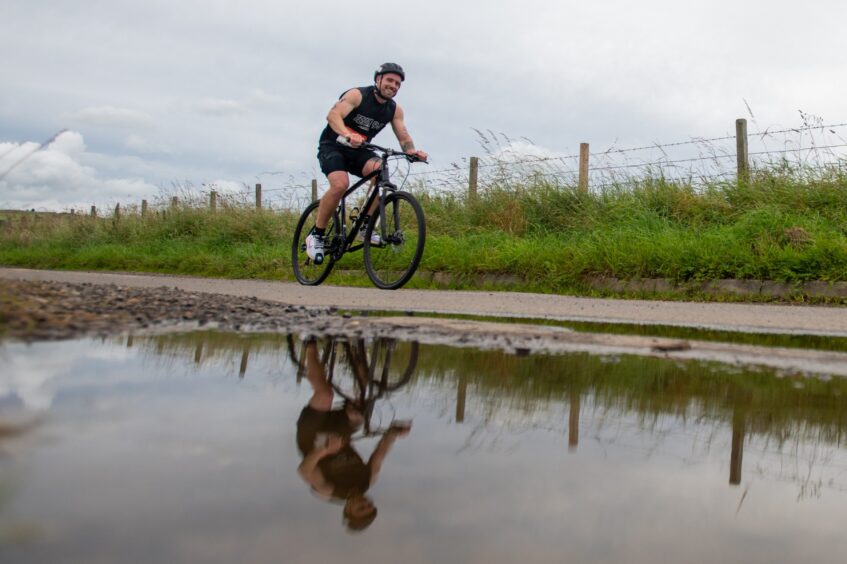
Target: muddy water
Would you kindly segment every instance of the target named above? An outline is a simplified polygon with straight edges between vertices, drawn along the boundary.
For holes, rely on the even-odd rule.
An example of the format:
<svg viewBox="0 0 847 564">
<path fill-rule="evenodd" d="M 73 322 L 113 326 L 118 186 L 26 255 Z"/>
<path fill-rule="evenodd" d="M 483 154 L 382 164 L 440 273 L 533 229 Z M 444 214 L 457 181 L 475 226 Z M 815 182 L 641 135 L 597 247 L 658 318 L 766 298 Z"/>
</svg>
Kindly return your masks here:
<svg viewBox="0 0 847 564">
<path fill-rule="evenodd" d="M 712 364 L 633 357 L 511 355 L 506 353 L 378 341 L 307 344 L 284 336 L 195 333 L 23 345 L 11 343 L 0 346 L 0 554 L 3 562 L 604 562 L 842 562 L 847 546 L 842 524 L 847 516 L 847 381 L 840 378 L 812 378 Z"/>
</svg>

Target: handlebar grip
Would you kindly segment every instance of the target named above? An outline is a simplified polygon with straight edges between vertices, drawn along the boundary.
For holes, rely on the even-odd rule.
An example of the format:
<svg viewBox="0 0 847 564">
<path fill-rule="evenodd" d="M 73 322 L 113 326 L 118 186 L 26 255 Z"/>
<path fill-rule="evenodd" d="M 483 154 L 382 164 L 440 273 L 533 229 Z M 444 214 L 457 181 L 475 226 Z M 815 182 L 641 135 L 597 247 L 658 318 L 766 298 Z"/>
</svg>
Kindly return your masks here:
<svg viewBox="0 0 847 564">
<path fill-rule="evenodd" d="M 336 141 L 340 144 L 348 147 L 352 147 L 349 137 L 342 135 L 338 135 Z"/>
</svg>

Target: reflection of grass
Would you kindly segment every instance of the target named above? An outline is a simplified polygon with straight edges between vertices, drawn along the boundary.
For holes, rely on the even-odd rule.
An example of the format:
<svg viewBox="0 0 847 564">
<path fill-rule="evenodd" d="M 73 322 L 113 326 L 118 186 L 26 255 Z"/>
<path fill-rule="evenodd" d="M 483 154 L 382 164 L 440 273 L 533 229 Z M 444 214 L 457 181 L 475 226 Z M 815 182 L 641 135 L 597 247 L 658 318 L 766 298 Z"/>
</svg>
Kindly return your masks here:
<svg viewBox="0 0 847 564">
<path fill-rule="evenodd" d="M 34 544 L 43 540 L 46 538 L 46 532 L 41 525 L 33 523 L 18 522 L 16 523 L 0 523 L 0 547 L 7 546 Z"/>
<path fill-rule="evenodd" d="M 781 441 L 800 434 L 840 445 L 847 430 L 847 379 L 835 378 L 830 380 L 777 374 L 770 370 L 753 370 L 711 363 L 690 362 L 684 363 L 639 357 L 623 356 L 610 359 L 584 353 L 554 356 L 538 355 L 520 357 L 500 352 L 467 351 L 443 347 L 422 347 L 417 377 L 452 382 L 459 376 L 489 405 L 507 407 L 530 412 L 541 411 L 549 401 L 565 401 L 572 395 L 593 397 L 596 408 L 637 413 L 643 421 L 652 421 L 664 414 L 695 418 L 703 417 L 729 423 L 740 413 L 749 430 Z"/>
<path fill-rule="evenodd" d="M 503 411 L 531 416 L 543 412 L 550 402 L 561 402 L 573 397 L 593 397 L 594 409 L 636 413 L 646 425 L 663 415 L 710 419 L 728 424 L 741 418 L 748 431 L 782 442 L 799 436 L 841 445 L 847 432 L 847 378 L 821 379 L 775 373 L 771 370 L 754 370 L 712 363 L 666 361 L 658 359 L 629 356 L 610 358 L 585 354 L 516 356 L 502 352 L 435 346 L 421 346 L 416 369 L 408 388 L 430 382 L 455 391 L 459 381 L 470 390 L 468 401 L 482 401 L 491 414 Z M 192 359 L 199 347 L 220 360 L 237 364 L 246 349 L 252 357 L 269 354 L 278 355 L 282 364 L 287 356 L 285 335 L 246 335 L 212 332 L 134 338 L 133 346 L 140 346 L 151 353 L 173 358 Z"/>
</svg>

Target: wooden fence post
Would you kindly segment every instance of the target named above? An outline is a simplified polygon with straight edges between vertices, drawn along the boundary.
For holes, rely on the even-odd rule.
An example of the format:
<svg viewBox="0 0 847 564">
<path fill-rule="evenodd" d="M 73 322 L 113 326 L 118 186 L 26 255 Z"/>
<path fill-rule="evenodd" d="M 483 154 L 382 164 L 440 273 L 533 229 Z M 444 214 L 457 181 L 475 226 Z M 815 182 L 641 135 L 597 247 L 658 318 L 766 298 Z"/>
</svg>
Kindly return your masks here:
<svg viewBox="0 0 847 564">
<path fill-rule="evenodd" d="M 468 187 L 468 197 L 470 201 L 476 199 L 478 190 L 478 175 L 479 161 L 478 157 L 471 157 L 470 161 Z"/>
<path fill-rule="evenodd" d="M 97 217 L 97 215 L 96 206 L 92 205 L 91 207 L 90 214 L 91 217 Z"/>
<path fill-rule="evenodd" d="M 117 221 L 120 219 L 121 210 L 120 209 L 120 205 L 119 203 L 115 205 L 114 216 L 114 220 Z"/>
<path fill-rule="evenodd" d="M 314 202 L 318 200 L 318 182 L 316 179 L 312 179 L 311 184 L 311 192 L 312 202 Z"/>
<path fill-rule="evenodd" d="M 217 209 L 217 192 L 213 189 L 210 193 L 210 208 L 212 213 L 215 213 Z"/>
<path fill-rule="evenodd" d="M 737 178 L 739 182 L 749 182 L 748 140 L 747 133 L 747 123 L 746 119 L 741 118 L 736 120 L 736 134 L 737 156 Z"/>
<path fill-rule="evenodd" d="M 255 197 L 256 209 L 262 209 L 262 187 L 260 183 L 255 184 Z"/>
<path fill-rule="evenodd" d="M 143 199 L 141 205 L 141 216 L 144 217 L 147 215 L 148 209 L 148 203 L 146 199 Z"/>
<path fill-rule="evenodd" d="M 172 199 L 171 204 L 171 208 L 175 210 L 178 206 L 178 203 L 179 201 L 177 196 L 173 196 Z"/>
<path fill-rule="evenodd" d="M 580 191 L 586 192 L 588 191 L 589 175 L 589 143 L 580 143 L 579 168 L 578 186 Z"/>
</svg>

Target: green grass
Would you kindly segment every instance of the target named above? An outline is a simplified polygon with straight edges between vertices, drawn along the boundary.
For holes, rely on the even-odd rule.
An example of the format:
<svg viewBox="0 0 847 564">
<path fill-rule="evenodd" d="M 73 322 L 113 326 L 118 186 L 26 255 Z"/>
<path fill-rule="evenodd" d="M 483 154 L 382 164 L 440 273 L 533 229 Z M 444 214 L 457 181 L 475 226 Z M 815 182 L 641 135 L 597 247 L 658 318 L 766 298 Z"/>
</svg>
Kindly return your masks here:
<svg viewBox="0 0 847 564">
<path fill-rule="evenodd" d="M 473 287 L 480 274 L 504 274 L 519 277 L 518 289 L 552 292 L 589 293 L 585 278 L 601 276 L 629 279 L 663 278 L 679 283 L 724 279 L 767 280 L 795 283 L 810 281 L 842 281 L 847 279 L 847 175 L 838 167 L 803 170 L 779 167 L 755 173 L 748 184 L 715 183 L 702 187 L 655 178 L 634 178 L 599 193 L 543 184 L 497 187 L 482 191 L 474 200 L 454 195 L 417 194 L 427 215 L 428 240 L 420 271 L 449 273 L 455 287 Z M 203 209 L 182 208 L 145 216 L 125 214 L 119 219 L 78 216 L 18 214 L 7 217 L 0 231 L 0 260 L 1 264 L 41 268 L 123 270 L 240 278 L 292 280 L 289 246 L 297 213 L 258 211 L 245 206 L 230 206 L 213 213 Z M 330 278 L 331 282 L 367 286 L 360 253 L 345 258 Z M 423 278 L 411 281 L 410 286 L 429 286 Z"/>
</svg>

